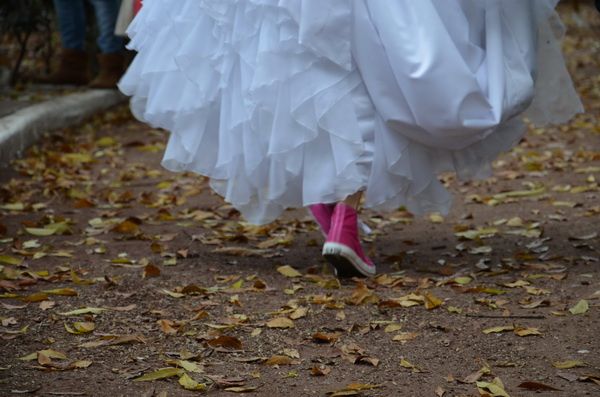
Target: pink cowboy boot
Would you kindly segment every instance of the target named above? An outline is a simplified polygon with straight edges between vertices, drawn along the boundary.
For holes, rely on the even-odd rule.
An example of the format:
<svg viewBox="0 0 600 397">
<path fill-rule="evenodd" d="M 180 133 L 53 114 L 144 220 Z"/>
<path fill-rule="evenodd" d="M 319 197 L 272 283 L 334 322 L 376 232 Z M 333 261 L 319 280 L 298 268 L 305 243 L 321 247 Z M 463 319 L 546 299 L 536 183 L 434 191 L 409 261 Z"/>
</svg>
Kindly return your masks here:
<svg viewBox="0 0 600 397">
<path fill-rule="evenodd" d="M 334 266 L 338 277 L 350 277 L 359 275 L 366 276 L 371 276 L 376 274 L 376 268 L 372 261 L 365 255 L 359 240 L 358 221 L 357 213 L 355 209 L 343 203 L 338 203 L 335 207 L 331 218 L 330 229 L 322 253 L 326 260 Z"/>
<path fill-rule="evenodd" d="M 331 222 L 331 218 L 336 204 L 316 204 L 309 206 L 310 212 L 321 229 L 321 230 L 326 238 L 330 230 Z"/>
</svg>

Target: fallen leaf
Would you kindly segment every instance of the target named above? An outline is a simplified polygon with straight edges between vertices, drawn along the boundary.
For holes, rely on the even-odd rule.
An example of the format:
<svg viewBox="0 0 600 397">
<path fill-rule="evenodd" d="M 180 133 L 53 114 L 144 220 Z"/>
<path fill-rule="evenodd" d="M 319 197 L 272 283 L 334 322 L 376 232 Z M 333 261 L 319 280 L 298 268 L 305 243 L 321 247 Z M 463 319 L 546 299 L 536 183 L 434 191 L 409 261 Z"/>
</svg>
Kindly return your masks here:
<svg viewBox="0 0 600 397">
<path fill-rule="evenodd" d="M 519 388 L 522 388 L 527 390 L 538 391 L 560 391 L 560 389 L 555 388 L 551 386 L 543 384 L 538 382 L 532 381 L 525 381 L 518 385 Z"/>
<path fill-rule="evenodd" d="M 521 337 L 530 336 L 535 336 L 542 335 L 538 328 L 517 327 L 515 327 L 514 332 L 517 335 Z"/>
<path fill-rule="evenodd" d="M 336 333 L 317 332 L 312 336 L 312 340 L 318 343 L 334 343 L 338 340 L 341 335 L 341 334 L 336 332 Z"/>
<path fill-rule="evenodd" d="M 273 366 L 276 365 L 291 365 L 295 362 L 290 357 L 281 355 L 274 355 L 265 362 L 265 365 Z"/>
<path fill-rule="evenodd" d="M 83 308 L 61 313 L 58 314 L 65 316 L 72 316 L 86 314 L 99 314 L 107 310 L 107 309 L 103 308 L 89 307 L 85 307 Z"/>
<path fill-rule="evenodd" d="M 516 328 L 512 325 L 506 325 L 504 326 L 498 326 L 485 329 L 483 331 L 484 334 L 496 333 L 500 333 L 510 331 L 512 331 Z"/>
<path fill-rule="evenodd" d="M 311 369 L 311 376 L 324 376 L 328 375 L 331 371 L 331 368 L 321 364 L 314 366 Z"/>
<path fill-rule="evenodd" d="M 583 299 L 579 301 L 578 302 L 578 303 L 569 309 L 569 312 L 574 315 L 578 315 L 586 313 L 589 309 L 589 305 L 587 300 Z"/>
<path fill-rule="evenodd" d="M 391 339 L 394 341 L 399 341 L 405 343 L 403 342 L 409 341 L 415 339 L 418 335 L 418 333 L 414 332 L 403 332 L 396 335 Z"/>
<path fill-rule="evenodd" d="M 44 290 L 41 292 L 49 295 L 70 296 L 76 296 L 78 295 L 77 291 L 71 288 L 60 288 L 58 289 L 54 289 Z"/>
<path fill-rule="evenodd" d="M 64 323 L 64 328 L 65 326 L 66 331 L 72 334 L 82 334 L 92 332 L 95 328 L 95 324 L 92 322 L 74 322 L 71 327 L 66 323 Z"/>
<path fill-rule="evenodd" d="M 286 317 L 279 317 L 269 320 L 266 324 L 266 326 L 270 328 L 283 328 L 281 329 L 290 328 L 294 328 L 294 322 L 290 319 Z"/>
<path fill-rule="evenodd" d="M 135 381 L 152 381 L 177 376 L 181 376 L 185 374 L 183 370 L 179 368 L 174 368 L 168 367 L 170 368 L 165 368 L 149 373 L 143 375 L 132 380 Z"/>
<path fill-rule="evenodd" d="M 189 376 L 187 374 L 183 373 L 180 377 L 178 382 L 184 389 L 194 391 L 203 391 L 207 388 L 205 384 L 197 382 Z"/>
<path fill-rule="evenodd" d="M 242 350 L 243 348 L 242 342 L 237 338 L 229 336 L 221 336 L 207 341 L 208 345 L 212 347 L 222 347 L 228 349 L 238 350 Z"/>
<path fill-rule="evenodd" d="M 159 268 L 157 266 L 150 264 L 149 264 L 144 267 L 142 278 L 156 277 L 160 276 L 161 272 Z"/>
<path fill-rule="evenodd" d="M 286 277 L 291 278 L 295 278 L 300 277 L 303 275 L 302 274 L 292 267 L 288 265 L 284 265 L 277 268 L 278 272 Z"/>
<path fill-rule="evenodd" d="M 236 393 L 251 393 L 257 390 L 259 388 L 257 387 L 239 386 L 236 386 L 232 387 L 228 387 L 224 389 L 226 391 Z"/>
<path fill-rule="evenodd" d="M 430 293 L 426 293 L 424 296 L 425 300 L 425 307 L 427 310 L 431 310 L 436 308 L 442 305 L 444 301 L 440 299 Z"/>
<path fill-rule="evenodd" d="M 476 385 L 479 390 L 481 395 L 485 395 L 485 393 L 489 394 L 492 397 L 510 397 L 508 393 L 505 390 L 504 386 L 499 378 L 495 378 L 492 382 L 484 382 L 480 381 L 476 382 Z"/>
<path fill-rule="evenodd" d="M 587 364 L 581 361 L 577 360 L 565 360 L 567 361 L 555 362 L 552 364 L 555 368 L 562 369 L 567 369 L 579 367 L 585 367 L 588 365 Z"/>
</svg>

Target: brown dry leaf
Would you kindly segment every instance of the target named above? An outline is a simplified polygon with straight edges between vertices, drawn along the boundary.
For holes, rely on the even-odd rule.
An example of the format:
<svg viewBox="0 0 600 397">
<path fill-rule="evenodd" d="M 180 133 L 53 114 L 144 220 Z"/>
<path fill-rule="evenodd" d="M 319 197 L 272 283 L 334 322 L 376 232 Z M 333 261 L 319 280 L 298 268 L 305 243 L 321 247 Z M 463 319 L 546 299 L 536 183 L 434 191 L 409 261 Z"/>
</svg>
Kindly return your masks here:
<svg viewBox="0 0 600 397">
<path fill-rule="evenodd" d="M 331 368 L 322 364 L 318 364 L 320 365 L 313 366 L 311 369 L 311 376 L 325 376 L 329 374 L 331 372 Z"/>
<path fill-rule="evenodd" d="M 443 397 L 446 392 L 441 386 L 437 386 L 434 392 L 435 392 L 436 396 L 439 397 Z"/>
<path fill-rule="evenodd" d="M 114 226 L 111 231 L 122 234 L 135 235 L 140 233 L 139 224 L 141 224 L 141 220 L 134 218 L 129 218 Z"/>
<path fill-rule="evenodd" d="M 336 342 L 340 338 L 341 334 L 341 333 L 337 332 L 331 333 L 322 332 L 318 332 L 314 334 L 313 333 L 312 340 L 318 343 L 328 343 L 332 344 Z"/>
<path fill-rule="evenodd" d="M 222 254 L 234 256 L 249 257 L 268 257 L 272 256 L 269 250 L 255 249 L 240 247 L 231 246 L 229 247 L 222 247 L 214 249 L 212 252 Z"/>
<path fill-rule="evenodd" d="M 403 332 L 396 335 L 391 339 L 394 341 L 399 341 L 403 343 L 415 339 L 418 335 L 418 333 L 414 332 Z"/>
<path fill-rule="evenodd" d="M 39 308 L 43 311 L 45 311 L 52 308 L 56 305 L 56 302 L 54 301 L 46 300 L 39 303 Z"/>
<path fill-rule="evenodd" d="M 88 368 L 93 362 L 89 360 L 77 360 L 70 364 L 70 367 L 74 369 L 81 369 Z"/>
<path fill-rule="evenodd" d="M 294 322 L 290 319 L 286 317 L 279 317 L 269 320 L 266 324 L 266 326 L 270 328 L 279 328 L 283 329 L 290 328 L 294 328 Z"/>
<path fill-rule="evenodd" d="M 378 303 L 379 299 L 363 282 L 359 282 L 357 286 L 350 297 L 346 300 L 348 304 L 357 305 L 372 303 Z"/>
<path fill-rule="evenodd" d="M 156 277 L 160 276 L 161 272 L 159 268 L 157 266 L 150 264 L 149 264 L 144 267 L 142 278 Z"/>
<path fill-rule="evenodd" d="M 519 388 L 522 388 L 527 390 L 536 391 L 560 391 L 560 389 L 555 388 L 551 386 L 543 384 L 538 382 L 532 381 L 525 381 L 518 385 Z"/>
<path fill-rule="evenodd" d="M 109 335 L 103 336 L 95 341 L 91 341 L 80 344 L 79 347 L 86 348 L 93 348 L 107 346 L 121 345 L 133 343 L 146 343 L 146 339 L 142 336 L 133 334 L 135 335 L 125 335 L 121 336 L 115 335 Z"/>
<path fill-rule="evenodd" d="M 538 328 L 524 327 L 515 327 L 514 332 L 517 335 L 521 337 L 530 336 L 537 336 L 542 335 Z"/>
<path fill-rule="evenodd" d="M 18 298 L 22 301 L 27 302 L 39 302 L 50 299 L 49 298 L 49 297 L 46 293 L 40 292 L 39 292 Z"/>
<path fill-rule="evenodd" d="M 273 366 L 276 365 L 288 365 L 297 364 L 298 362 L 287 356 L 281 355 L 273 355 L 272 357 L 265 361 L 265 365 Z"/>
<path fill-rule="evenodd" d="M 161 319 L 157 321 L 157 322 L 162 332 L 168 335 L 173 335 L 177 333 L 179 329 L 173 328 L 174 322 L 170 320 Z"/>
<path fill-rule="evenodd" d="M 170 368 L 165 368 L 149 373 L 143 375 L 132 380 L 135 382 L 144 381 L 152 381 L 177 376 L 181 376 L 186 373 L 182 369 L 169 367 Z"/>
<path fill-rule="evenodd" d="M 328 392 L 327 393 L 330 397 L 353 396 L 360 395 L 362 391 L 377 389 L 382 387 L 382 385 L 368 384 L 354 383 L 350 383 L 344 388 L 336 391 Z"/>
<path fill-rule="evenodd" d="M 467 384 L 471 384 L 477 382 L 483 375 L 487 375 L 491 373 L 491 370 L 489 366 L 486 365 L 474 373 L 472 373 L 466 377 L 462 380 L 459 381 Z"/>
<path fill-rule="evenodd" d="M 242 350 L 243 348 L 242 342 L 237 338 L 229 336 L 224 336 L 224 335 L 207 341 L 208 345 L 212 347 L 222 347 L 227 349 L 238 350 Z"/>
</svg>

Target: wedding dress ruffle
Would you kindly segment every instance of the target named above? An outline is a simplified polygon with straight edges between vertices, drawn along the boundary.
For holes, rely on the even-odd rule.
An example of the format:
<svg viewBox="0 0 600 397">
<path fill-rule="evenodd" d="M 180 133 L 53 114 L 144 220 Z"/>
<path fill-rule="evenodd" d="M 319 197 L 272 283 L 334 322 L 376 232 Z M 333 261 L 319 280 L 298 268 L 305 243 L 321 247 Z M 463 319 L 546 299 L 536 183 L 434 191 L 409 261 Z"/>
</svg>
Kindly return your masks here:
<svg viewBox="0 0 600 397">
<path fill-rule="evenodd" d="M 190 170 L 210 177 L 212 187 L 254 224 L 272 221 L 286 208 L 338 201 L 357 191 L 364 190 L 366 207 L 390 209 L 405 205 L 411 212 L 448 211 L 452 198 L 438 179 L 439 172 L 454 171 L 462 178 L 488 176 L 493 158 L 519 141 L 525 128 L 520 120 L 524 112 L 536 123 L 565 121 L 582 108 L 565 67 L 559 45 L 562 26 L 554 11 L 556 0 L 385 0 L 145 0 L 144 6 L 129 28 L 130 47 L 139 52 L 119 86 L 131 99 L 132 110 L 139 119 L 171 132 L 162 165 L 173 171 Z"/>
</svg>

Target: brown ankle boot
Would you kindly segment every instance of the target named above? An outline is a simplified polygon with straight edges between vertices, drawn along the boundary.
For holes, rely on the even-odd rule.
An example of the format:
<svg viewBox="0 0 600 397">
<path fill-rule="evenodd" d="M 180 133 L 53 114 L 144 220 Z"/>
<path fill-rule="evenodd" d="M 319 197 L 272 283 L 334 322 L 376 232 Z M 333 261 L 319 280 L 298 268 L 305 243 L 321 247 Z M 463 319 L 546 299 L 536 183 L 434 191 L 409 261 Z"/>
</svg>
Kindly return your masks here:
<svg viewBox="0 0 600 397">
<path fill-rule="evenodd" d="M 121 53 L 111 53 L 107 54 L 98 54 L 99 68 L 99 74 L 90 82 L 89 87 L 94 88 L 116 88 L 116 84 L 124 73 L 124 55 Z"/>
<path fill-rule="evenodd" d="M 35 78 L 34 80 L 39 83 L 50 84 L 63 84 L 84 85 L 89 82 L 88 63 L 88 58 L 86 52 L 80 50 L 68 49 L 64 48 L 61 52 L 58 65 L 58 69 L 49 75 L 44 77 Z"/>
</svg>

